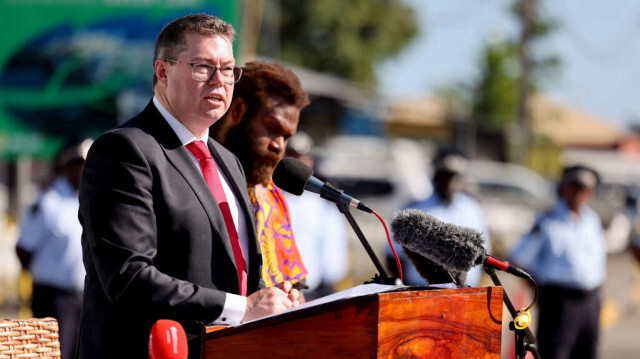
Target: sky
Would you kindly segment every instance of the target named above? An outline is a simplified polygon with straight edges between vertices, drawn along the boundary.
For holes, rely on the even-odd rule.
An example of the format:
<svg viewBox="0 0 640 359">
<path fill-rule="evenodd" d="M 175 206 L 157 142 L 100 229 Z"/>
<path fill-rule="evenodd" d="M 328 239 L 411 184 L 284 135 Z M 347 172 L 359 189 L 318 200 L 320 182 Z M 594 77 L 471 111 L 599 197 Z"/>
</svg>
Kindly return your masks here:
<svg viewBox="0 0 640 359">
<path fill-rule="evenodd" d="M 552 17 L 560 22 L 560 27 L 539 46 L 539 50 L 559 57 L 562 63 L 557 76 L 544 84 L 544 92 L 556 100 L 576 107 L 618 127 L 640 125 L 640 0 L 539 0 L 541 14 Z M 460 82 L 472 84 L 479 75 L 479 59 L 486 42 L 492 38 L 511 38 L 519 33 L 518 24 L 509 12 L 512 1 L 502 0 L 404 0 L 416 10 L 415 14 L 421 28 L 419 34 L 398 56 L 383 62 L 377 67 L 380 92 L 390 99 L 419 96 L 432 93 L 439 88 L 448 87 Z"/>
</svg>

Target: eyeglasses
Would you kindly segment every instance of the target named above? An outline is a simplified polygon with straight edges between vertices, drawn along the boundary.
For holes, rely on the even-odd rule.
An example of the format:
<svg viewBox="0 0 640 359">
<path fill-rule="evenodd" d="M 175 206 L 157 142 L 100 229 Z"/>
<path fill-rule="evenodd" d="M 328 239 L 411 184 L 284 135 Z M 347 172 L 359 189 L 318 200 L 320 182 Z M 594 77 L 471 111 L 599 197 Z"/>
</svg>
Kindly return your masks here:
<svg viewBox="0 0 640 359">
<path fill-rule="evenodd" d="M 218 71 L 222 74 L 223 82 L 227 84 L 234 84 L 240 80 L 244 67 L 232 66 L 218 67 L 203 63 L 193 63 L 169 59 L 164 59 L 164 61 L 184 64 L 190 66 L 192 70 L 192 77 L 195 81 L 202 82 L 209 82 Z"/>
</svg>

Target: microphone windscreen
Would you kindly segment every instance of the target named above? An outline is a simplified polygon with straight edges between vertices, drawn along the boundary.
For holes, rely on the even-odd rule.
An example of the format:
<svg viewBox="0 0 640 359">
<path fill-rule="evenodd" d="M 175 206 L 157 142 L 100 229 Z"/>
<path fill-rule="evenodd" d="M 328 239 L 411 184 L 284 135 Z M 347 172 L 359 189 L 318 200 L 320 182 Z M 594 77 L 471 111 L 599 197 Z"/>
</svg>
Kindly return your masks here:
<svg viewBox="0 0 640 359">
<path fill-rule="evenodd" d="M 411 250 L 406 247 L 402 247 L 404 252 L 414 266 L 421 277 L 425 279 L 430 284 L 441 284 L 455 282 L 452 274 L 441 266 L 420 254 Z"/>
<path fill-rule="evenodd" d="M 150 359 L 187 359 L 188 355 L 188 344 L 186 334 L 181 324 L 176 321 L 165 319 L 161 319 L 154 324 L 151 330 L 149 338 L 149 351 Z"/>
<path fill-rule="evenodd" d="M 452 225 L 439 220 L 431 215 L 422 211 L 414 209 L 407 209 L 396 212 L 391 225 L 394 241 L 406 248 L 417 253 L 442 266 L 447 270 L 465 272 L 481 262 L 486 253 L 483 243 L 482 235 L 473 229 Z"/>
<path fill-rule="evenodd" d="M 284 157 L 278 164 L 275 169 L 272 178 L 276 185 L 283 190 L 298 196 L 302 194 L 309 179 L 314 173 L 312 169 L 303 162 L 291 157 Z"/>
</svg>

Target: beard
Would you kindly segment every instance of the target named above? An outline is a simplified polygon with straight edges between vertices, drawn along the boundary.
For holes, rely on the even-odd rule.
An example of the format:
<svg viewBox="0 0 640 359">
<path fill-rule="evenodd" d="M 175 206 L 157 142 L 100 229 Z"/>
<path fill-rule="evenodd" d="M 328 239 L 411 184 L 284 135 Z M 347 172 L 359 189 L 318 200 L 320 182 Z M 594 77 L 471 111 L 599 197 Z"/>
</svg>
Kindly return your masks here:
<svg viewBox="0 0 640 359">
<path fill-rule="evenodd" d="M 249 121 L 245 120 L 234 129 L 230 131 L 226 142 L 227 148 L 237 156 L 241 163 L 249 185 L 255 185 L 260 184 L 267 185 L 271 180 L 273 172 L 276 166 L 281 159 L 282 155 L 278 155 L 270 151 L 266 148 L 262 148 L 257 140 L 257 137 L 248 124 Z"/>
</svg>

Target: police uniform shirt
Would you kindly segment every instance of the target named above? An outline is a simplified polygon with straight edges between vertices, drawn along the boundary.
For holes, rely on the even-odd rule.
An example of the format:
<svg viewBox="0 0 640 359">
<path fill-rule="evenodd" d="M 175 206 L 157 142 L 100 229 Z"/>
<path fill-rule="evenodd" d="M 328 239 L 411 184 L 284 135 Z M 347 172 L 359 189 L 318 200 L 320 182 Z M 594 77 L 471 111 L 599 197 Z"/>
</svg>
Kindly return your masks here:
<svg viewBox="0 0 640 359">
<path fill-rule="evenodd" d="M 606 273 L 606 250 L 600 218 L 590 207 L 584 206 L 580 209 L 578 217 L 572 214 L 563 200 L 558 200 L 552 209 L 539 218 L 531 231 L 524 236 L 522 240 L 510 254 L 510 259 L 530 272 L 540 285 L 549 285 L 578 290 L 594 290 L 603 283 Z"/>
<path fill-rule="evenodd" d="M 32 254 L 30 266 L 30 271 L 35 284 L 46 285 L 60 289 L 74 291 L 82 291 L 85 273 L 82 258 L 81 238 L 82 228 L 78 219 L 78 213 L 79 205 L 77 192 L 65 178 L 58 176 L 47 191 L 43 193 L 36 203 L 28 208 L 23 218 L 18 246 Z"/>
</svg>

